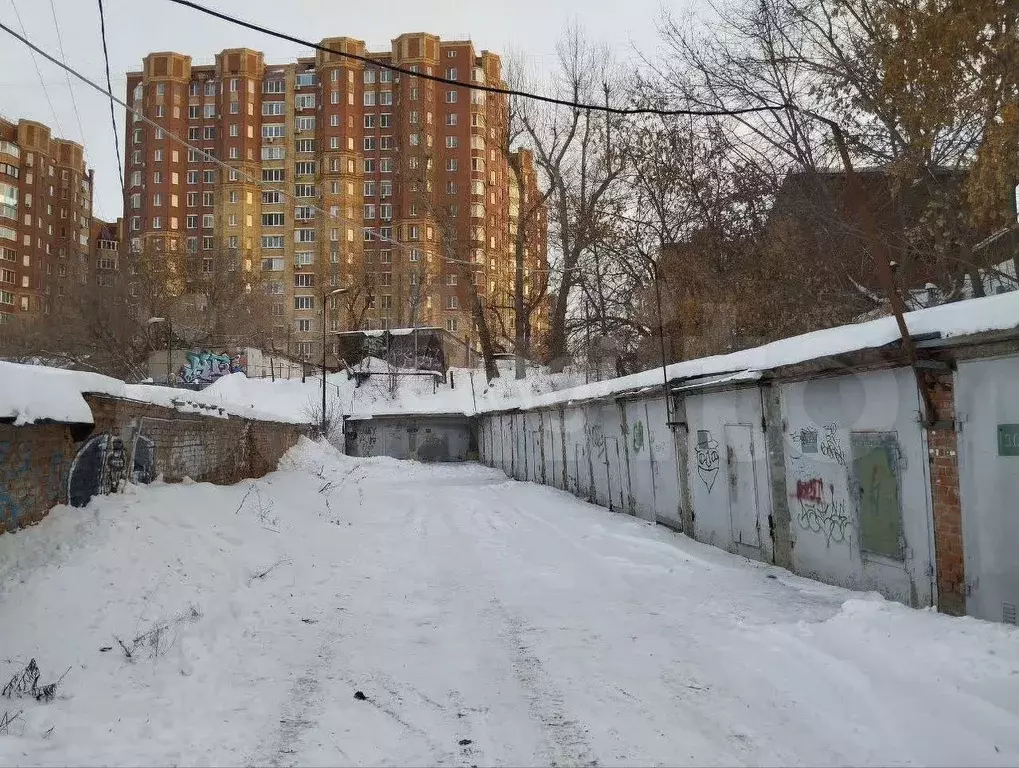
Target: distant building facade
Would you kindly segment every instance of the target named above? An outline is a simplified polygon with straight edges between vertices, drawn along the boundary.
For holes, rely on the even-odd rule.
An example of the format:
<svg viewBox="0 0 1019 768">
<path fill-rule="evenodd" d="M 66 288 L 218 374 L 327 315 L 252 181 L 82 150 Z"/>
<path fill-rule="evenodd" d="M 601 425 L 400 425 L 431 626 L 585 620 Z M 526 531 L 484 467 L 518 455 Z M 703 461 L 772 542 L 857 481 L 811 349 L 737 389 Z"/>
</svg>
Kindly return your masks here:
<svg viewBox="0 0 1019 768">
<path fill-rule="evenodd" d="M 94 171 L 86 166 L 83 146 L 74 142 L 54 137 L 49 126 L 22 118 L 16 123 L 0 118 L 0 322 L 17 318 L 32 319 L 49 312 L 51 305 L 72 288 L 71 281 L 83 282 L 89 280 L 90 234 L 93 205 Z"/>
<path fill-rule="evenodd" d="M 489 313 L 499 311 L 506 324 L 506 296 L 513 293 L 514 227 L 522 200 L 538 201 L 536 176 L 529 155 L 521 161 L 527 170 L 520 190 L 504 150 L 508 101 L 473 87 L 503 85 L 500 57 L 462 40 L 444 41 L 433 35 L 417 33 L 398 36 L 387 51 L 367 52 L 364 42 L 346 37 L 324 39 L 323 47 L 463 83 L 449 86 L 328 52 L 280 65 L 267 63 L 261 51 L 227 48 L 216 55 L 214 65 L 195 65 L 189 56 L 168 52 L 148 54 L 140 71 L 127 74 L 127 101 L 160 128 L 129 115 L 125 151 L 125 240 L 135 253 L 182 249 L 206 271 L 233 269 L 249 272 L 253 286 L 271 296 L 275 333 L 301 356 L 319 356 L 324 322 L 327 333 L 413 326 L 439 327 L 476 346 L 469 284 L 473 282 Z M 546 215 L 543 205 L 530 223 L 526 278 L 546 274 Z M 169 138 L 176 135 L 230 165 L 229 171 Z M 327 296 L 338 286 L 350 289 L 344 296 Z M 331 355 L 338 354 L 338 342 L 330 335 Z"/>
</svg>

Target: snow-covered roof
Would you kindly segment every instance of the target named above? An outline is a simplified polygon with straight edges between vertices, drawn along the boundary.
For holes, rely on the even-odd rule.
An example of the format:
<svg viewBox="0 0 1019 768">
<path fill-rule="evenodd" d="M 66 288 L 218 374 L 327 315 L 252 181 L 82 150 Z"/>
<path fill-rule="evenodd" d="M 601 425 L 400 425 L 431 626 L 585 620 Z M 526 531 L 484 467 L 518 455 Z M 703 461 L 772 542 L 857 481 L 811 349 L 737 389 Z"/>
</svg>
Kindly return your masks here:
<svg viewBox="0 0 1019 768">
<path fill-rule="evenodd" d="M 524 395 L 515 402 L 507 401 L 478 409 L 482 411 L 535 408 L 574 401 L 601 398 L 662 385 L 665 377 L 672 382 L 730 373 L 765 371 L 827 357 L 881 347 L 901 339 L 895 317 L 888 316 L 866 322 L 815 331 L 742 351 L 675 363 L 668 366 L 664 375 L 661 368 L 530 397 Z M 1019 328 L 1019 291 L 953 303 L 906 313 L 905 318 L 912 336 L 938 333 L 942 339 Z"/>
<path fill-rule="evenodd" d="M 102 394 L 162 406 L 185 412 L 203 413 L 216 416 L 236 415 L 257 420 L 302 423 L 309 420 L 282 409 L 275 409 L 271 399 L 256 405 L 237 402 L 211 393 L 156 386 L 131 384 L 96 373 L 6 362 L 0 362 L 0 419 L 13 419 L 16 426 L 43 420 L 70 423 L 95 423 L 92 414 L 83 394 Z"/>
</svg>

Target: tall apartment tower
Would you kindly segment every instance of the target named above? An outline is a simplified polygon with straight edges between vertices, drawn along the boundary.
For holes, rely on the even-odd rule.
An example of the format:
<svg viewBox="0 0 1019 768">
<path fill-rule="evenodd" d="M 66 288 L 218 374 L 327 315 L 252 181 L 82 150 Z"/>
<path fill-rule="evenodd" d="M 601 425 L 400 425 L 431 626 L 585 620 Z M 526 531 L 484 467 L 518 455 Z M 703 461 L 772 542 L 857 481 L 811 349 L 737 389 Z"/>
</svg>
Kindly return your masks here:
<svg viewBox="0 0 1019 768">
<path fill-rule="evenodd" d="M 94 174 L 85 164 L 83 147 L 77 143 L 52 137 L 50 128 L 37 122 L 22 119 L 15 123 L 0 119 L 0 322 L 17 317 L 32 319 L 48 312 L 52 304 L 70 288 L 69 281 L 88 281 L 89 240 L 92 211 Z"/>
<path fill-rule="evenodd" d="M 306 356 L 319 355 L 324 321 L 326 331 L 407 327 L 440 327 L 475 345 L 469 283 L 473 281 L 489 312 L 500 311 L 507 328 L 514 324 L 493 293 L 506 290 L 506 266 L 513 263 L 511 200 L 538 195 L 530 162 L 529 190 L 516 190 L 504 148 L 507 114 L 507 99 L 477 90 L 473 85 L 503 85 L 500 58 L 491 52 L 477 53 L 469 41 L 442 41 L 434 35 L 413 32 L 394 39 L 388 52 L 366 52 L 364 42 L 346 37 L 324 39 L 322 47 L 370 59 L 371 63 L 327 51 L 289 64 L 269 64 L 258 50 L 228 49 L 217 54 L 214 65 L 194 65 L 188 55 L 155 52 L 145 57 L 143 70 L 127 74 L 128 101 L 160 128 L 128 116 L 124 236 L 133 250 L 157 254 L 160 249 L 187 249 L 210 272 L 223 266 L 249 271 L 252 284 L 270 296 L 278 343 Z M 545 274 L 545 212 L 540 211 L 528 251 L 528 273 Z M 170 137 L 178 136 L 231 166 L 229 170 L 210 162 Z M 463 84 L 453 86 L 419 78 L 414 72 L 440 75 Z M 399 66 L 412 74 L 394 73 L 373 62 Z M 326 296 L 340 286 L 349 289 L 343 296 Z M 499 323 L 492 319 L 493 334 L 500 337 Z"/>
</svg>

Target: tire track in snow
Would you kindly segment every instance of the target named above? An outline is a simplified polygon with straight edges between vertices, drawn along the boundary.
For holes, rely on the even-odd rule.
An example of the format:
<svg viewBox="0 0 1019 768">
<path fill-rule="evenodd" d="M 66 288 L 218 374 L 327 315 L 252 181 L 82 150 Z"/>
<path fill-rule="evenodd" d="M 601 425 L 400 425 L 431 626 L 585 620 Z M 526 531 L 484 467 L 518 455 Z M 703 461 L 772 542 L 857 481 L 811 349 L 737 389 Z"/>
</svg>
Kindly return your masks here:
<svg viewBox="0 0 1019 768">
<path fill-rule="evenodd" d="M 599 762 L 592 752 L 588 738 L 588 729 L 578 721 L 568 718 L 563 695 L 545 669 L 542 662 L 526 639 L 526 635 L 533 630 L 521 619 L 512 614 L 494 597 L 492 602 L 504 625 L 503 639 L 512 656 L 512 666 L 516 677 L 524 691 L 533 718 L 540 724 L 548 744 L 548 763 L 553 766 L 596 766 Z"/>
</svg>

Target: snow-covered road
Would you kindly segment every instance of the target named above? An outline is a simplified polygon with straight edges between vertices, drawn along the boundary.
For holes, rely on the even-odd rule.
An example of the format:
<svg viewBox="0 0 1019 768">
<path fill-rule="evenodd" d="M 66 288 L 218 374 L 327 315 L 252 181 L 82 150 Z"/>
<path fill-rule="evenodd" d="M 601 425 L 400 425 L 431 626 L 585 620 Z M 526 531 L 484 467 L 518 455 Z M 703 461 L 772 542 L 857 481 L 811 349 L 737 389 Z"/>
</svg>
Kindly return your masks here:
<svg viewBox="0 0 1019 768">
<path fill-rule="evenodd" d="M 0 666 L 5 680 L 34 656 L 47 683 L 70 667 L 53 703 L 0 699 L 0 711 L 25 711 L 0 739 L 0 763 L 45 764 L 700 764 L 1016 764 L 1019 760 L 1019 630 L 923 612 L 795 577 L 779 569 L 752 563 L 540 486 L 513 482 L 485 467 L 420 465 L 384 459 L 352 460 L 306 441 L 271 476 L 231 487 L 158 485 L 95 501 L 85 510 L 58 508 L 41 525 L 0 539 Z M 133 650 L 128 660 L 116 638 Z"/>
</svg>

